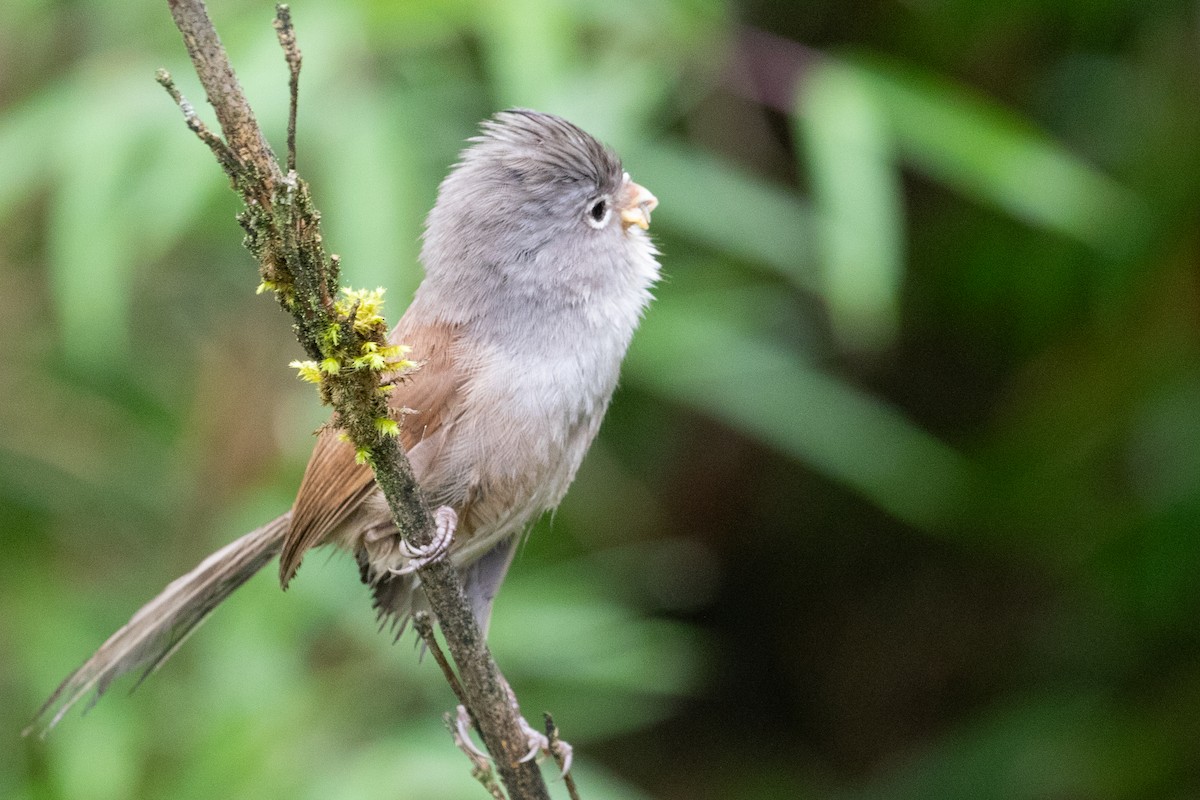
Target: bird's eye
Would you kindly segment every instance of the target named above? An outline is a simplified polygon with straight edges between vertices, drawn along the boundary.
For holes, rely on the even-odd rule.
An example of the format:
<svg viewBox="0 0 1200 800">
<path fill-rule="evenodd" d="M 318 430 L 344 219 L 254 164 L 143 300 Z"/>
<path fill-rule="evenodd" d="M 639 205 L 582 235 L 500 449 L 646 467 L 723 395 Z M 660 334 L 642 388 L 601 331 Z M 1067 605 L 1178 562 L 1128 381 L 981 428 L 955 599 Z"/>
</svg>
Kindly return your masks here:
<svg viewBox="0 0 1200 800">
<path fill-rule="evenodd" d="M 607 222 L 611 212 L 610 204 L 605 196 L 594 201 L 589 207 L 586 214 L 587 221 L 593 228 L 602 228 Z"/>
</svg>

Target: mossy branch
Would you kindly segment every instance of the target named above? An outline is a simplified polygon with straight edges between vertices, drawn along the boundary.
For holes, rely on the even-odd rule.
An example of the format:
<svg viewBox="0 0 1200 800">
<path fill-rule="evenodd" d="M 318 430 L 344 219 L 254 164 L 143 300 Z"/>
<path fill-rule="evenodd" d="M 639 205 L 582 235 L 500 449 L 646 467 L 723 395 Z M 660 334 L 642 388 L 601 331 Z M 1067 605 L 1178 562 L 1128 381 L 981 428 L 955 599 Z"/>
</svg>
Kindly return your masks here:
<svg viewBox="0 0 1200 800">
<path fill-rule="evenodd" d="M 168 5 L 219 122 L 224 139 L 207 128 L 164 70 L 157 77 L 182 110 L 188 126 L 212 151 L 246 205 L 238 218 L 245 232 L 245 244 L 259 263 L 261 291 L 271 291 L 293 318 L 295 333 L 308 358 L 294 363 L 302 378 L 318 384 L 322 399 L 334 409 L 334 424 L 344 430 L 363 462 L 369 463 L 391 510 L 396 526 L 413 549 L 432 543 L 436 527 L 397 439 L 398 422 L 389 415 L 387 376 L 402 376 L 410 367 L 401 348 L 390 344 L 381 310 L 382 290 L 353 292 L 339 289 L 339 258 L 324 251 L 319 216 L 308 187 L 295 171 L 295 121 L 301 58 L 287 5 L 278 5 L 275 25 L 290 71 L 291 112 L 289 117 L 287 170 L 283 170 L 268 146 L 237 80 L 202 0 L 168 0 Z M 457 571 L 446 558 L 417 570 L 460 675 L 462 693 L 511 798 L 549 798 L 537 765 L 520 761 L 528 750 L 516 707 L 471 612 Z"/>
</svg>

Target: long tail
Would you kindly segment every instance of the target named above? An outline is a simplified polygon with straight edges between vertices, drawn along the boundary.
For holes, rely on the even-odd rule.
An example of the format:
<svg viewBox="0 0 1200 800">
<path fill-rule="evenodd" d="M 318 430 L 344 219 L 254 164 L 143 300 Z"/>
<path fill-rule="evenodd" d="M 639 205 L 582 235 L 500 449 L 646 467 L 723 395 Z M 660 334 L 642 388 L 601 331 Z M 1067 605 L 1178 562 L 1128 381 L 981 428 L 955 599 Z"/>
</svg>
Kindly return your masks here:
<svg viewBox="0 0 1200 800">
<path fill-rule="evenodd" d="M 170 583 L 156 598 L 142 608 L 101 646 L 92 657 L 65 679 L 43 705 L 24 734 L 38 731 L 44 736 L 81 698 L 94 691 L 88 707 L 94 704 L 113 681 L 127 672 L 143 669 L 139 684 L 169 658 L 218 605 L 268 563 L 279 551 L 289 528 L 290 512 L 249 533 L 209 556 L 192 571 Z"/>
</svg>

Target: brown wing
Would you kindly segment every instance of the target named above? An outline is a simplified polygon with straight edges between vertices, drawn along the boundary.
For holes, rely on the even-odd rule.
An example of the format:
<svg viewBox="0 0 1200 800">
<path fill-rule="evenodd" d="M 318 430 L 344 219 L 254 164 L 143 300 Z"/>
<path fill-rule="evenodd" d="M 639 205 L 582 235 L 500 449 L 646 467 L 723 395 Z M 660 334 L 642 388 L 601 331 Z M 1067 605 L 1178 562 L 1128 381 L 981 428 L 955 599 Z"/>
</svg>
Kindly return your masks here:
<svg viewBox="0 0 1200 800">
<path fill-rule="evenodd" d="M 280 555 L 280 581 L 285 588 L 297 570 L 306 550 L 324 543 L 328 535 L 349 517 L 376 488 L 370 467 L 355 463 L 353 446 L 339 439 L 337 428 L 327 427 L 320 431 L 292 509 L 291 524 Z M 412 348 L 410 358 L 422 366 L 393 390 L 389 403 L 395 409 L 408 408 L 417 413 L 403 415 L 401 422 L 401 442 L 406 452 L 437 431 L 452 413 L 460 395 L 461 373 L 453 359 L 453 346 L 457 337 L 456 327 L 445 324 L 407 327 L 403 320 L 391 338 Z"/>
</svg>

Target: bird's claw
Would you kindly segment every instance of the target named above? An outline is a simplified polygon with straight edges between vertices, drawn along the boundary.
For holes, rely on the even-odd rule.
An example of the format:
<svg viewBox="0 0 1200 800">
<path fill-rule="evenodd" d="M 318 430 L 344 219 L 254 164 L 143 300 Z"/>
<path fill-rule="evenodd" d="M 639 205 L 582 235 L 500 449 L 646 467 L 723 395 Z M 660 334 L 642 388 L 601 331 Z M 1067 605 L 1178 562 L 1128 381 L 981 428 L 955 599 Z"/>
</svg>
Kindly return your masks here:
<svg viewBox="0 0 1200 800">
<path fill-rule="evenodd" d="M 518 715 L 519 725 L 530 749 L 520 760 L 521 764 L 542 756 L 548 756 L 554 759 L 561 767 L 561 776 L 566 777 L 570 770 L 573 758 L 573 749 L 571 745 L 555 736 L 551 738 L 531 726 L 523 716 Z"/>
<path fill-rule="evenodd" d="M 470 729 L 472 725 L 471 717 L 464 705 L 458 705 L 456 711 L 454 726 L 454 740 L 459 749 L 463 751 L 477 768 L 484 768 L 491 757 L 476 745 L 470 735 Z"/>
<path fill-rule="evenodd" d="M 518 762 L 525 763 L 532 760 L 541 754 L 550 752 L 550 743 L 548 737 L 535 729 L 527 722 L 523 716 L 518 716 L 519 725 L 529 747 L 528 751 Z"/>
<path fill-rule="evenodd" d="M 565 777 L 571 769 L 573 758 L 573 748 L 566 742 L 556 737 L 552 740 L 543 733 L 533 728 L 523 716 L 518 715 L 519 726 L 526 739 L 529 749 L 518 763 L 525 763 L 543 756 L 550 756 L 561 765 L 561 774 Z M 472 720 L 465 706 L 459 705 L 456 710 L 454 725 L 454 740 L 459 749 L 463 751 L 477 768 L 485 768 L 491 757 L 476 745 L 470 734 Z"/>
<path fill-rule="evenodd" d="M 561 766 L 561 776 L 565 778 L 570 771 L 573 759 L 573 747 L 565 741 L 555 738 L 550 744 L 549 752 Z"/>
<path fill-rule="evenodd" d="M 388 570 L 393 575 L 406 575 L 440 560 L 447 555 L 458 523 L 456 512 L 448 506 L 441 506 L 434 512 L 435 528 L 435 536 L 427 545 L 420 547 L 412 547 L 402 537 L 399 542 L 398 550 L 405 563 L 402 567 Z"/>
</svg>

